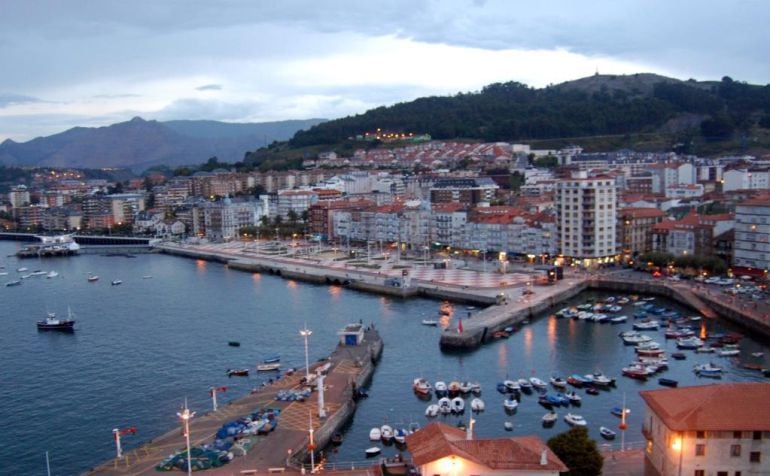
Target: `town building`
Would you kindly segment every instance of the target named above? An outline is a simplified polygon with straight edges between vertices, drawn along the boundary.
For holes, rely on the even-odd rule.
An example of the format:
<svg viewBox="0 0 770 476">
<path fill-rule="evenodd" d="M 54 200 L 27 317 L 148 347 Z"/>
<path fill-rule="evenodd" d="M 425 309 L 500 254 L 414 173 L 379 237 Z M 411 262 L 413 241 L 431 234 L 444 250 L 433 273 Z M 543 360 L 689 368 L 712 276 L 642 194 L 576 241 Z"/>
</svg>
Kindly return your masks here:
<svg viewBox="0 0 770 476">
<path fill-rule="evenodd" d="M 643 208 L 630 207 L 619 209 L 617 226 L 618 232 L 618 242 L 622 259 L 626 262 L 633 260 L 637 256 L 652 251 L 652 230 L 654 226 L 662 221 L 666 217 L 665 213 L 656 208 Z"/>
<path fill-rule="evenodd" d="M 770 397 L 770 383 L 730 383 L 724 384 L 641 391 L 640 394 L 647 406 L 642 431 L 646 441 L 644 472 L 646 476 L 736 476 L 768 473 L 768 459 L 770 455 L 770 413 L 762 410 Z"/>
<path fill-rule="evenodd" d="M 741 267 L 763 270 L 765 274 L 770 267 L 770 195 L 765 195 L 736 204 L 735 219 L 735 232 L 733 250 L 733 265 Z"/>
<path fill-rule="evenodd" d="M 435 181 L 430 189 L 430 199 L 431 203 L 459 203 L 467 205 L 475 205 L 481 202 L 488 202 L 494 197 L 495 191 L 500 187 L 487 177 L 482 178 L 446 178 Z"/>
<path fill-rule="evenodd" d="M 585 171 L 573 172 L 571 179 L 562 179 L 557 182 L 555 201 L 560 253 L 565 257 L 580 261 L 585 266 L 612 261 L 617 254 L 616 237 L 616 227 L 617 201 L 615 181 L 607 176 L 589 176 Z"/>
<path fill-rule="evenodd" d="M 25 185 L 16 185 L 18 186 L 13 186 L 8 194 L 8 198 L 11 204 L 12 208 L 16 208 L 30 205 L 31 201 L 30 193 Z"/>
<path fill-rule="evenodd" d="M 723 177 L 722 191 L 727 192 L 737 190 L 766 190 L 770 189 L 770 169 L 764 168 L 752 168 L 750 169 L 735 169 L 724 172 Z"/>
<path fill-rule="evenodd" d="M 735 220 L 734 216 L 730 214 L 720 214 L 704 215 L 698 214 L 694 209 L 680 220 L 665 220 L 653 226 L 651 231 L 652 251 L 657 251 L 669 253 L 678 256 L 690 255 L 705 256 L 715 256 L 714 239 L 723 233 L 734 228 Z"/>
<path fill-rule="evenodd" d="M 420 469 L 420 474 L 435 476 L 448 476 L 463 475 L 468 476 L 483 475 L 488 476 L 497 475 L 520 476 L 553 475 L 568 471 L 566 466 L 548 447 L 538 436 L 526 436 L 506 438 L 472 438 L 471 429 L 467 432 L 442 423 L 432 423 L 422 429 L 408 436 L 406 440 L 412 457 L 412 462 Z"/>
<path fill-rule="evenodd" d="M 261 208 L 259 202 L 236 202 L 230 199 L 225 199 L 215 202 L 206 202 L 201 207 L 203 214 L 203 230 L 198 230 L 198 235 L 202 234 L 208 239 L 214 241 L 228 241 L 237 238 L 241 228 L 252 226 L 256 226 L 259 222 Z"/>
</svg>

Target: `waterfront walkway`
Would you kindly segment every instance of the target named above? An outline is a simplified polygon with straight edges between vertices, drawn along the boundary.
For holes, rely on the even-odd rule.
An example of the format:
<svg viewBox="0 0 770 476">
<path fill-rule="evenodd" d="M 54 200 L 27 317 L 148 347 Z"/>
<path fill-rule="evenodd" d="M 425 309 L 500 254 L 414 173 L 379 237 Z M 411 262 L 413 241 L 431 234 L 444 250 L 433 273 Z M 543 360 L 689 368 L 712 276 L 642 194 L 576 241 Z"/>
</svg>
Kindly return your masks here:
<svg viewBox="0 0 770 476">
<path fill-rule="evenodd" d="M 327 416 L 323 421 L 318 416 L 317 391 L 305 402 L 276 401 L 278 391 L 303 387 L 300 381 L 304 376 L 304 368 L 291 375 L 280 378 L 272 384 L 221 407 L 216 411 L 192 418 L 190 425 L 190 439 L 192 447 L 212 442 L 217 431 L 226 423 L 249 415 L 256 410 L 270 408 L 281 409 L 277 428 L 267 435 L 249 437 L 254 444 L 248 454 L 237 458 L 221 468 L 206 470 L 206 474 L 215 475 L 249 474 L 253 471 L 264 473 L 272 470 L 281 472 L 299 470 L 295 460 L 303 460 L 309 440 L 309 427 L 311 423 L 316 436 L 317 447 L 323 447 L 333 432 L 351 416 L 355 406 L 352 402 L 352 383 L 368 379 L 373 371 L 373 363 L 382 351 L 382 342 L 376 330 L 370 329 L 365 333 L 364 343 L 359 346 L 338 346 L 326 361 L 311 365 L 311 374 L 319 366 L 329 364 L 324 393 Z M 94 476 L 111 475 L 157 475 L 156 465 L 168 456 L 185 448 L 185 440 L 181 426 L 127 453 L 121 460 L 114 459 L 87 473 Z"/>
</svg>

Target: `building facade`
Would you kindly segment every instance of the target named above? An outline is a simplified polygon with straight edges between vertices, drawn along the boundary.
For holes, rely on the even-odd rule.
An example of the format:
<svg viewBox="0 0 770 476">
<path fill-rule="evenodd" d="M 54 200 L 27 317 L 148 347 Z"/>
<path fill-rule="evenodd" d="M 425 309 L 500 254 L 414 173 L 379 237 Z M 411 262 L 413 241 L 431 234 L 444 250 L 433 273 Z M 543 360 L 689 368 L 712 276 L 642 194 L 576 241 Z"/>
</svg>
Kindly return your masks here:
<svg viewBox="0 0 770 476">
<path fill-rule="evenodd" d="M 742 267 L 766 270 L 770 269 L 770 195 L 767 195 L 736 204 L 734 247 L 733 248 L 734 264 Z"/>
</svg>

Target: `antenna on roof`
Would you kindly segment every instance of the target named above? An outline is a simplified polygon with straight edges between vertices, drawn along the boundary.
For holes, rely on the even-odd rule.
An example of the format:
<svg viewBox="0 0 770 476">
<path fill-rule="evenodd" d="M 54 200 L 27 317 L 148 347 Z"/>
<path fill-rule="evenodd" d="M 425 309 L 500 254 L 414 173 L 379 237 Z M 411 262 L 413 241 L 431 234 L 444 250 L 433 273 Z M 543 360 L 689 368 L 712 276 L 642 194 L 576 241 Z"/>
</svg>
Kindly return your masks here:
<svg viewBox="0 0 770 476">
<path fill-rule="evenodd" d="M 596 65 L 595 72 L 595 76 L 599 76 L 599 70 L 598 65 Z"/>
</svg>

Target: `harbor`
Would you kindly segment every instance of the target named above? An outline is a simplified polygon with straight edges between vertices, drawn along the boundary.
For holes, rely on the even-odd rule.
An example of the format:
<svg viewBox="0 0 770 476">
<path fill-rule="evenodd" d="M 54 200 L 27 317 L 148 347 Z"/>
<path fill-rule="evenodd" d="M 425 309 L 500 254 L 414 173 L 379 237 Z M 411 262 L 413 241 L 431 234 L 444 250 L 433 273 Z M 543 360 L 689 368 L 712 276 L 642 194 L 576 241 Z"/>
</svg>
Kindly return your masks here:
<svg viewBox="0 0 770 476">
<path fill-rule="evenodd" d="M 598 427 L 617 428 L 617 417 L 609 412 L 625 400 L 630 410 L 624 448 L 640 449 L 643 412 L 638 390 L 659 387 L 655 378 L 645 381 L 622 377 L 622 368 L 636 358 L 634 347 L 624 345 L 617 333 L 630 329 L 635 322 L 613 325 L 550 316 L 561 308 L 599 302 L 629 293 L 621 290 L 603 291 L 589 286 L 593 276 L 569 272 L 561 282 L 586 283 L 586 289 L 574 297 L 525 319 L 508 338 L 495 338 L 460 352 L 438 350 L 442 335 L 455 333 L 459 324 L 472 327 L 494 309 L 507 319 L 502 309 L 534 304 L 556 286 L 527 281 L 537 273 L 505 274 L 467 270 L 410 270 L 413 285 L 469 295 L 475 293 L 495 299 L 502 286 L 509 304 L 485 306 L 470 299 L 450 302 L 417 294 L 407 297 L 358 291 L 350 285 L 311 281 L 264 271 L 243 271 L 227 264 L 239 254 L 219 252 L 217 256 L 180 259 L 168 254 L 145 254 L 129 260 L 121 256 L 91 255 L 40 262 L 60 273 L 56 279 L 27 278 L 22 286 L 2 289 L 10 318 L 8 346 L 0 351 L 10 364 L 9 375 L 18 382 L 0 413 L 14 438 L 4 438 L 2 454 L 7 468 L 17 474 L 28 474 L 44 468 L 43 454 L 49 450 L 53 472 L 66 474 L 115 469 L 113 429 L 138 429 L 121 440 L 129 462 L 142 457 L 141 447 L 158 443 L 160 435 L 169 435 L 168 445 L 142 463 L 153 467 L 184 451 L 185 443 L 176 414 L 186 405 L 197 415 L 190 420 L 192 443 L 211 443 L 222 425 L 253 414 L 256 409 L 317 408 L 316 393 L 303 403 L 274 400 L 282 388 L 269 386 L 270 372 L 255 372 L 255 367 L 272 355 L 281 354 L 282 369 L 305 367 L 304 341 L 298 330 L 313 329 L 309 344 L 311 368 L 317 368 L 339 341 L 338 331 L 351 322 L 373 323 L 387 345 L 368 388 L 369 398 L 357 402 L 355 415 L 342 430 L 344 441 L 340 446 L 316 446 L 325 469 L 370 466 L 378 460 L 365 458 L 371 430 L 386 424 L 398 429 L 433 421 L 423 414 L 431 403 L 413 395 L 413 380 L 479 382 L 487 410 L 473 417 L 478 437 L 536 434 L 545 440 L 567 429 L 563 409 L 553 427 L 545 428 L 540 423 L 545 410 L 535 394 L 521 396 L 515 415 L 506 414 L 495 385 L 508 379 L 594 374 L 597 370 L 617 380 L 617 386 L 592 395 L 576 389 L 583 397 L 582 407 L 573 409 L 587 421 L 589 432 L 604 451 L 620 450 L 620 434 L 614 443 L 602 442 Z M 693 366 L 712 362 L 725 368 L 721 382 L 765 380 L 760 372 L 742 367 L 746 364 L 767 366 L 768 347 L 745 330 L 737 357 L 686 351 L 686 361 L 672 361 L 661 376 L 685 386 L 712 382 L 693 373 Z M 40 333 L 34 329 L 47 307 L 65 316 L 69 304 L 77 316 L 76 332 L 69 334 Z M 286 424 L 295 426 L 298 440 L 279 450 L 284 460 L 290 446 L 308 443 L 307 410 L 302 419 L 285 420 L 296 410 L 284 410 L 273 433 L 256 436 L 257 442 L 269 442 Z M 385 266 L 360 269 L 362 277 L 378 284 L 403 271 Z M 657 307 L 673 308 L 685 317 L 696 313 L 690 307 L 662 295 L 649 295 Z M 704 318 L 700 323 L 712 334 L 742 332 L 725 320 Z M 360 279 L 357 267 L 320 261 L 337 276 Z M 467 412 L 435 417 L 453 426 L 469 421 Z M 220 410 L 213 412 L 210 388 L 228 387 L 218 395 Z M 10 278 L 23 263 L 11 258 L 3 262 Z M 400 455 L 395 445 L 381 445 L 383 459 Z M 675 342 L 658 331 L 666 352 L 676 352 Z M 227 377 L 226 369 L 250 369 L 248 377 Z M 253 404 L 231 412 L 235 403 L 251 397 Z M 287 259 L 282 266 L 299 268 L 304 260 Z M 220 469 L 234 471 L 241 455 Z M 303 376 L 296 374 L 278 385 L 291 385 Z M 46 303 L 25 299 L 29 295 L 47 296 Z M 299 459 L 280 464 L 296 471 Z M 438 327 L 422 325 L 423 320 L 440 320 Z M 253 389 L 267 389 L 268 394 L 250 394 Z M 89 283 L 90 272 L 103 278 Z M 13 254 L 6 242 L 3 255 Z M 46 364 L 54 359 L 60 363 L 54 368 Z M 66 411 L 56 402 L 68 401 Z M 227 412 L 209 420 L 210 413 Z M 110 286 L 118 278 L 123 285 Z"/>
</svg>

